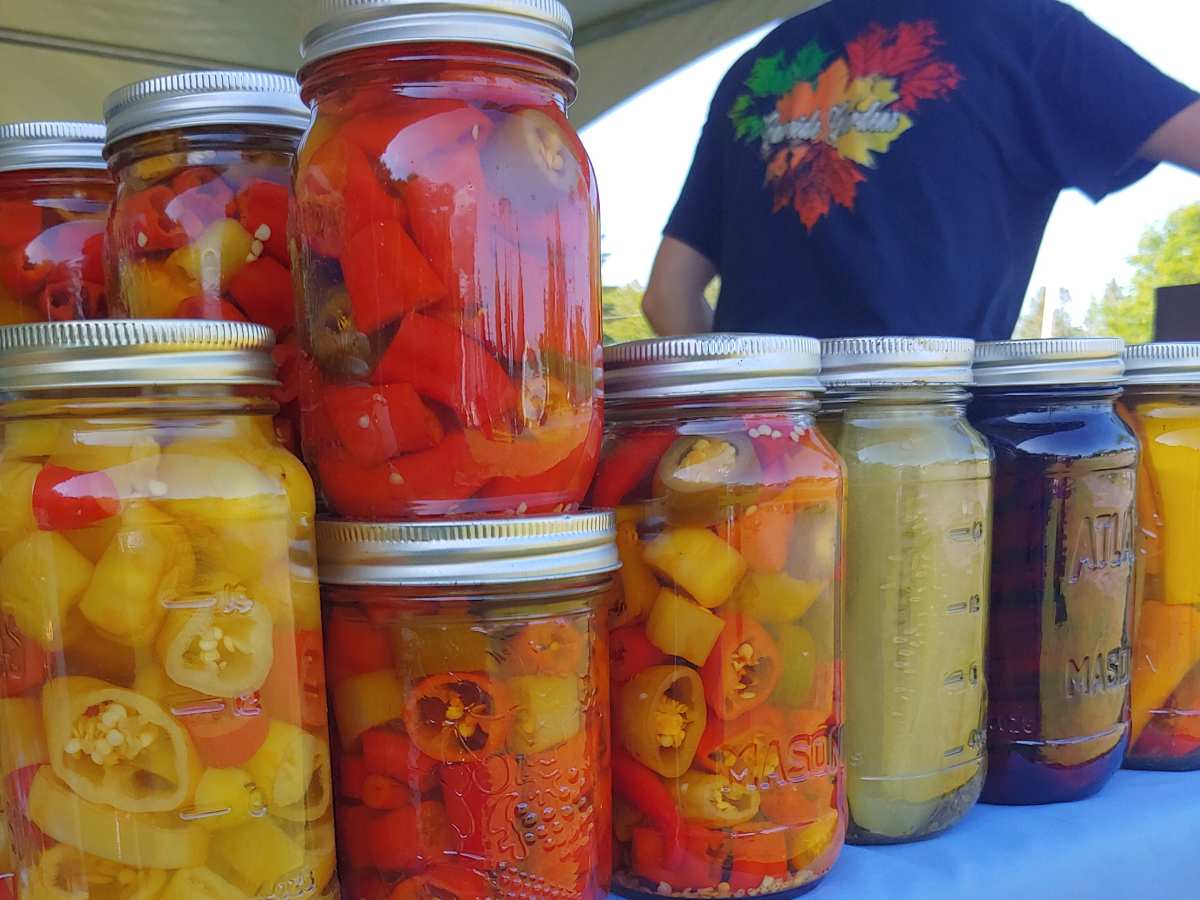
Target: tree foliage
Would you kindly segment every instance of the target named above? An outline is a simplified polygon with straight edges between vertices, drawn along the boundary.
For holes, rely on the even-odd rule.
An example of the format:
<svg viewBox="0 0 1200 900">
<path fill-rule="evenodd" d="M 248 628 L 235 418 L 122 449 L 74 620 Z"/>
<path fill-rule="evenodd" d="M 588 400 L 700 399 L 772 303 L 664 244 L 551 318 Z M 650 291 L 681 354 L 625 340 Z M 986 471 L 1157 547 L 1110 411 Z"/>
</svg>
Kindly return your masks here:
<svg viewBox="0 0 1200 900">
<path fill-rule="evenodd" d="M 1046 287 L 1042 287 L 1027 300 L 1013 335 L 1014 339 L 1037 339 L 1042 337 L 1043 325 L 1048 299 Z M 1070 300 L 1069 295 L 1064 292 L 1052 310 L 1052 329 L 1049 337 L 1071 337 L 1083 335 L 1083 330 L 1072 322 L 1067 310 Z"/>
</svg>

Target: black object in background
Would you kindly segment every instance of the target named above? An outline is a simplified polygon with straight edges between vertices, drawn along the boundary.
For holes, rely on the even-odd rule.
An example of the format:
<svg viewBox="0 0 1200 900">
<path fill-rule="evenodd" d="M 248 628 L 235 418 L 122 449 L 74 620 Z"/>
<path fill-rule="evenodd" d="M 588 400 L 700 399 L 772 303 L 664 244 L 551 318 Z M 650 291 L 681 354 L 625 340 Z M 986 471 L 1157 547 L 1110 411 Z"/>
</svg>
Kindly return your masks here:
<svg viewBox="0 0 1200 900">
<path fill-rule="evenodd" d="M 1155 341 L 1200 341 L 1200 285 L 1184 285 L 1157 289 L 1156 294 Z"/>
</svg>

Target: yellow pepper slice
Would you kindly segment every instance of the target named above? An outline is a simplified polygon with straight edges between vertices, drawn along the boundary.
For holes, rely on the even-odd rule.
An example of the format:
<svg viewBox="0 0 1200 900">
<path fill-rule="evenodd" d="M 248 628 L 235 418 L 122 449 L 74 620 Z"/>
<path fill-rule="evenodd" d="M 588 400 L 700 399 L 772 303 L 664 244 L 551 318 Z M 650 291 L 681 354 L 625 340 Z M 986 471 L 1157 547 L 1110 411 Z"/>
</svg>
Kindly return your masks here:
<svg viewBox="0 0 1200 900">
<path fill-rule="evenodd" d="M 231 869 L 248 893 L 255 897 L 274 895 L 276 884 L 288 876 L 300 873 L 305 863 L 305 849 L 275 822 L 269 818 L 259 818 L 239 827 L 218 832 L 212 838 L 212 853 L 223 863 Z"/>
<path fill-rule="evenodd" d="M 32 462 L 6 461 L 0 463 L 0 558 L 17 543 L 35 531 L 37 527 L 33 516 L 32 503 L 33 486 L 41 470 L 41 465 Z"/>
<path fill-rule="evenodd" d="M 302 804 L 309 793 L 312 782 L 317 773 L 318 738 L 293 724 L 272 720 L 265 742 L 244 766 L 264 794 L 271 808 Z"/>
<path fill-rule="evenodd" d="M 344 750 L 351 752 L 362 734 L 374 727 L 403 719 L 406 706 L 404 686 L 392 670 L 381 670 L 344 679 L 334 687 L 333 711 L 337 722 L 339 737 Z"/>
<path fill-rule="evenodd" d="M 330 808 L 332 800 L 332 791 L 331 760 L 328 742 L 320 738 L 314 738 L 313 757 L 311 771 L 304 794 L 299 800 L 293 803 L 278 803 L 271 806 L 271 813 L 283 820 L 304 824 L 317 821 L 325 815 Z"/>
<path fill-rule="evenodd" d="M 766 624 L 781 624 L 795 622 L 802 618 L 826 589 L 827 585 L 821 582 L 795 579 L 785 574 L 751 571 L 742 579 L 730 601 L 733 610 Z"/>
<path fill-rule="evenodd" d="M 149 698 L 90 677 L 70 676 L 52 680 L 43 688 L 42 707 L 51 765 L 56 775 L 83 799 L 129 812 L 151 812 L 175 810 L 188 798 L 197 764 L 189 738 L 171 715 Z"/>
<path fill-rule="evenodd" d="M 189 868 L 176 871 L 157 900 L 250 900 L 247 894 L 210 869 L 206 868 Z"/>
<path fill-rule="evenodd" d="M 690 599 L 667 588 L 662 588 L 646 623 L 646 634 L 652 644 L 669 656 L 679 656 L 701 667 L 707 659 L 725 626 L 725 620 L 697 604 Z"/>
<path fill-rule="evenodd" d="M 151 490 L 151 483 L 155 478 L 161 448 L 146 427 L 117 425 L 110 422 L 87 421 L 63 428 L 47 463 L 80 471 L 104 471 L 116 486 L 119 497 L 145 496 Z"/>
<path fill-rule="evenodd" d="M 760 796 L 756 785 L 734 781 L 726 774 L 701 772 L 693 770 L 685 773 L 669 785 L 673 793 L 678 799 L 680 811 L 685 819 L 700 825 L 715 828 L 724 828 L 748 822 L 757 815 L 760 804 Z"/>
<path fill-rule="evenodd" d="M 498 668 L 495 649 L 489 632 L 483 625 L 465 617 L 455 619 L 408 620 L 393 627 L 391 632 L 395 658 L 405 675 L 415 682 L 431 675 L 447 673 L 482 672 L 495 672 Z"/>
<path fill-rule="evenodd" d="M 267 812 L 266 797 L 249 772 L 241 768 L 210 768 L 204 771 L 197 784 L 192 812 L 180 815 L 185 819 L 196 822 L 206 830 L 215 831 L 240 826 Z"/>
<path fill-rule="evenodd" d="M 208 853 L 208 834 L 194 824 L 183 822 L 174 814 L 134 814 L 91 802 L 74 793 L 56 777 L 49 767 L 42 767 L 36 774 L 31 785 L 28 804 L 29 815 L 34 824 L 51 838 L 97 857 L 141 869 L 176 869 L 202 865 Z"/>
<path fill-rule="evenodd" d="M 93 566 L 59 532 L 37 531 L 18 541 L 4 556 L 0 564 L 0 608 L 11 615 L 21 632 L 49 648 L 60 642 L 67 615 L 83 598 L 93 576 Z"/>
<path fill-rule="evenodd" d="M 4 456 L 6 460 L 32 460 L 48 457 L 58 445 L 61 434 L 68 426 L 63 420 L 36 418 L 14 419 L 6 421 L 4 431 Z"/>
<path fill-rule="evenodd" d="M 663 665 L 647 668 L 622 686 L 619 699 L 619 737 L 624 747 L 641 763 L 664 777 L 677 779 L 691 766 L 707 722 L 707 714 L 702 683 L 696 671 L 684 666 Z"/>
<path fill-rule="evenodd" d="M 264 684 L 273 662 L 273 619 L 266 607 L 252 600 L 233 578 L 216 575 L 203 579 L 204 583 L 188 602 L 190 608 L 173 610 L 168 613 L 157 639 L 157 652 L 167 675 L 178 684 L 217 697 L 231 698 L 254 692 Z"/>
<path fill-rule="evenodd" d="M 167 882 L 167 872 L 155 869 L 143 870 L 89 855 L 62 843 L 45 850 L 30 876 L 28 896 L 34 900 L 157 900 Z"/>
<path fill-rule="evenodd" d="M 517 676 L 507 680 L 514 706 L 512 726 L 508 736 L 508 748 L 520 754 L 537 753 L 564 742 L 579 732 L 582 726 L 582 715 L 579 695 L 580 681 L 574 676 Z"/>
<path fill-rule="evenodd" d="M 224 218 L 214 222 L 192 243 L 173 252 L 166 262 L 175 266 L 200 285 L 200 290 L 195 292 L 207 296 L 220 296 L 232 276 L 238 273 L 250 260 L 254 238 L 237 220 Z"/>
<path fill-rule="evenodd" d="M 691 595 L 701 606 L 712 609 L 726 602 L 747 570 L 747 564 L 741 554 L 710 530 L 703 528 L 676 528 L 665 531 L 646 545 L 644 555 L 646 563 L 656 572 Z"/>
<path fill-rule="evenodd" d="M 0 698 L 0 760 L 0 778 L 5 778 L 14 771 L 33 765 L 46 764 L 49 760 L 41 707 L 37 700 L 26 697 Z"/>
<path fill-rule="evenodd" d="M 787 832 L 787 843 L 790 864 L 798 871 L 802 871 L 824 854 L 838 837 L 840 818 L 838 812 L 832 809 L 822 813 L 815 822 L 802 828 L 790 828 Z"/>
<path fill-rule="evenodd" d="M 660 585 L 653 572 L 643 559 L 641 543 L 635 523 L 626 521 L 618 524 L 616 541 L 621 565 L 620 573 L 621 591 L 617 599 L 617 604 L 610 619 L 610 627 L 615 628 L 641 620 L 649 613 L 659 592 Z"/>
<path fill-rule="evenodd" d="M 180 267 L 168 261 L 146 260 L 124 264 L 120 268 L 119 278 L 122 298 L 130 314 L 136 318 L 173 319 L 180 305 L 184 300 L 201 293 L 199 283 Z"/>
<path fill-rule="evenodd" d="M 79 605 L 80 610 L 93 626 L 119 643 L 135 647 L 144 647 L 153 644 L 169 603 L 177 599 L 191 584 L 195 575 L 196 562 L 191 543 L 184 528 L 149 503 L 130 503 L 122 514 L 122 521 L 117 533 L 96 566 L 91 582 Z"/>
</svg>

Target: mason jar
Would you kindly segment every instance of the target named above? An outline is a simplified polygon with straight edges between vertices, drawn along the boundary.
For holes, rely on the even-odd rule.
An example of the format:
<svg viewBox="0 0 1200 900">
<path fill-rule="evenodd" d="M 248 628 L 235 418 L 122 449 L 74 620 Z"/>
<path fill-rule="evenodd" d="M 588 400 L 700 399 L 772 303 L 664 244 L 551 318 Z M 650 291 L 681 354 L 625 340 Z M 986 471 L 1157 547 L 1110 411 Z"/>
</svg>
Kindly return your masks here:
<svg viewBox="0 0 1200 900">
<path fill-rule="evenodd" d="M 105 130 L 98 124 L 75 122 L 27 122 L 0 125 L 0 325 L 101 318 L 108 314 L 104 272 L 105 228 L 114 188 L 101 152 Z"/>
<path fill-rule="evenodd" d="M 299 350 L 288 227 L 290 175 L 296 148 L 310 118 L 293 77 L 258 72 L 201 71 L 158 77 L 131 84 L 111 94 L 105 102 L 106 155 L 118 186 L 110 223 L 109 289 L 115 316 L 246 321 L 268 326 L 276 335 L 275 356 L 281 384 L 272 394 L 282 408 L 276 424 L 282 443 L 299 452 Z"/>
<path fill-rule="evenodd" d="M 1136 545 L 1141 593 L 1138 601 L 1133 648 L 1131 746 L 1124 765 L 1132 769 L 1200 770 L 1200 561 L 1197 557 L 1197 510 L 1193 501 L 1200 487 L 1200 343 L 1154 343 L 1126 348 L 1126 389 L 1119 409 L 1136 434 L 1142 447 L 1137 500 L 1139 526 Z"/>
<path fill-rule="evenodd" d="M 842 710 L 839 629 L 844 465 L 813 423 L 821 391 L 819 343 L 807 338 L 718 334 L 620 344 L 606 349 L 609 422 L 591 503 L 617 509 L 621 588 L 612 612 L 611 661 L 614 732 L 614 889 L 623 896 L 798 895 L 812 888 L 836 862 L 845 834 L 845 800 L 840 741 Z"/>
<path fill-rule="evenodd" d="M 981 344 L 977 347 L 975 400 L 969 408 L 971 422 L 991 442 L 996 458 L 988 674 L 988 772 L 982 799 L 990 803 L 1031 804 L 1077 800 L 1099 791 L 1120 766 L 1129 741 L 1129 711 L 1134 603 L 1134 542 L 1138 443 L 1115 409 L 1123 373 L 1123 342 L 1118 339 L 1062 339 Z"/>
<path fill-rule="evenodd" d="M 304 409 L 305 452 L 327 509 L 340 516 L 376 520 L 567 512 L 579 506 L 594 472 L 602 432 L 600 259 L 597 191 L 590 161 L 565 112 L 577 90 L 570 15 L 558 0 L 416 4 L 399 0 L 335 0 L 305 40 L 300 80 L 315 117 L 300 152 L 295 181 L 298 264 L 303 285 L 303 346 L 307 356 Z"/>
<path fill-rule="evenodd" d="M 102 321 L 9 326 L 0 330 L 0 654 L 0 770 L 7 774 L 6 820 L 14 843 L 19 896 L 226 897 L 335 896 L 331 765 L 327 733 L 320 614 L 313 545 L 314 493 L 304 466 L 273 439 L 271 334 L 263 327 L 237 323 Z"/>
<path fill-rule="evenodd" d="M 484 897 L 606 898 L 610 872 L 610 809 L 607 616 L 613 573 L 618 566 L 611 511 L 575 515 L 445 523 L 376 524 L 324 519 L 318 527 L 338 779 L 335 802 L 347 897 Z"/>
<path fill-rule="evenodd" d="M 992 454 L 986 442 L 966 420 L 974 342 L 957 338 L 868 337 L 831 340 L 822 343 L 822 378 L 828 390 L 819 420 L 847 465 L 846 606 L 844 648 L 846 675 L 846 722 L 844 737 L 851 842 L 869 844 L 917 840 L 957 824 L 978 799 L 985 773 L 984 736 L 986 704 L 985 651 L 990 566 Z"/>
</svg>

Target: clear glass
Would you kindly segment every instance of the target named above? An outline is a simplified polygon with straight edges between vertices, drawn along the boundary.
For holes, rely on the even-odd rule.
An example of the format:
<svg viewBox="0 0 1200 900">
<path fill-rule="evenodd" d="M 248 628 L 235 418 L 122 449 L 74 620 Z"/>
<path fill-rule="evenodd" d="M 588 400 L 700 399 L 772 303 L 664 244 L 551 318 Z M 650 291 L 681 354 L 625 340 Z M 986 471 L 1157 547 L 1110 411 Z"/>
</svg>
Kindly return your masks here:
<svg viewBox="0 0 1200 900">
<path fill-rule="evenodd" d="M 0 325 L 50 321 L 105 318 L 108 306 L 104 272 L 106 223 L 114 187 L 107 171 L 90 169 L 14 171 L 0 173 Z"/>
<path fill-rule="evenodd" d="M 595 468 L 602 431 L 600 289 L 598 203 L 591 164 L 564 111 L 574 86 L 558 66 L 538 57 L 481 46 L 434 44 L 375 48 L 336 56 L 302 72 L 303 91 L 316 112 L 298 159 L 296 182 L 298 255 L 304 287 L 304 431 L 305 451 L 327 508 L 340 515 L 373 520 L 571 511 L 579 506 Z"/>
<path fill-rule="evenodd" d="M 988 772 L 982 797 L 986 803 L 1035 804 L 1081 799 L 1101 789 L 1120 766 L 1129 741 L 1131 645 L 1133 631 L 1135 494 L 1138 453 L 1137 439 L 1115 412 L 1116 389 L 979 390 L 969 410 L 972 423 L 992 444 L 996 461 L 988 673 Z"/>
<path fill-rule="evenodd" d="M 291 169 L 300 135 L 294 131 L 260 126 L 224 126 L 167 131 L 131 137 L 117 145 L 109 161 L 118 181 L 109 229 L 109 289 L 114 317 L 213 319 L 252 322 L 270 327 L 276 334 L 275 358 L 282 386 L 272 393 L 281 410 L 275 425 L 281 444 L 299 454 L 299 347 L 288 235 L 289 193 Z"/>
<path fill-rule="evenodd" d="M 1139 532 L 1137 545 L 1140 589 L 1133 653 L 1131 748 L 1124 763 L 1130 768 L 1179 771 L 1200 769 L 1200 560 L 1197 553 L 1200 537 L 1200 387 L 1137 387 L 1128 388 L 1120 410 L 1139 438 L 1142 448 L 1138 489 Z"/>
<path fill-rule="evenodd" d="M 845 796 L 840 741 L 842 718 L 840 634 L 842 559 L 843 465 L 813 424 L 814 403 L 753 398 L 709 404 L 669 402 L 613 418 L 590 501 L 618 509 L 618 545 L 623 565 L 611 636 L 614 737 L 614 891 L 629 897 L 676 896 L 797 896 L 813 888 L 837 860 L 845 837 Z"/>
<path fill-rule="evenodd" d="M 325 587 L 327 648 L 338 774 L 335 802 L 340 839 L 340 870 L 349 898 L 405 898 L 523 896 L 599 899 L 607 897 L 611 850 L 610 843 L 607 608 L 612 579 L 605 577 L 520 588 L 480 588 L 467 592 L 378 586 Z"/>
<path fill-rule="evenodd" d="M 846 759 L 850 842 L 868 844 L 910 841 L 933 835 L 956 824 L 978 800 L 985 774 L 984 734 L 986 709 L 985 652 L 990 564 L 992 455 L 987 443 L 965 420 L 966 394 L 959 388 L 898 388 L 871 390 L 836 397 L 836 409 L 820 418 L 847 466 L 846 603 L 844 646 L 846 673 L 846 723 L 843 747 Z"/>
<path fill-rule="evenodd" d="M 0 664 L 0 767 L 7 776 L 7 823 L 14 842 L 20 897 L 337 897 L 330 758 L 327 732 L 320 614 L 312 535 L 315 500 L 304 466 L 274 440 L 269 398 L 216 391 L 171 393 L 149 387 L 117 394 L 10 400 L 0 410 L 4 447 L 0 459 Z"/>
</svg>

